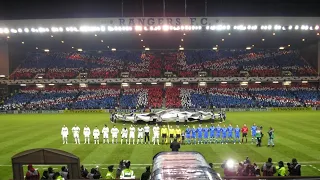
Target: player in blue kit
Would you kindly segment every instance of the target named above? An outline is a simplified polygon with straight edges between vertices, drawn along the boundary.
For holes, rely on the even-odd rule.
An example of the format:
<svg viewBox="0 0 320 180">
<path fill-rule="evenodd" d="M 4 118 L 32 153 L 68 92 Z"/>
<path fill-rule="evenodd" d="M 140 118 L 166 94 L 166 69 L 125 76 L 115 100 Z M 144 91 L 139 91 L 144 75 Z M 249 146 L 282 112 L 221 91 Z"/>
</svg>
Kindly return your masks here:
<svg viewBox="0 0 320 180">
<path fill-rule="evenodd" d="M 191 130 L 191 141 L 194 141 L 190 143 L 195 144 L 196 144 L 196 136 L 197 130 L 194 125 L 193 128 Z"/>
<path fill-rule="evenodd" d="M 227 136 L 228 128 L 224 125 L 222 129 L 222 144 L 226 143 L 227 145 Z"/>
<path fill-rule="evenodd" d="M 203 130 L 204 136 L 203 134 L 204 139 L 204 143 L 207 144 L 208 144 L 210 139 L 209 138 L 209 129 L 207 125 L 203 128 Z"/>
<path fill-rule="evenodd" d="M 236 141 L 240 143 L 238 144 L 241 144 L 240 140 L 240 136 L 241 130 L 237 124 L 235 130 L 234 128 L 235 134 L 234 145 L 236 142 Z"/>
<path fill-rule="evenodd" d="M 200 123 L 198 129 L 197 127 L 198 140 L 198 144 L 203 143 L 202 137 L 203 131 L 203 127 L 202 129 L 201 125 Z"/>
<path fill-rule="evenodd" d="M 231 124 L 230 123 L 227 129 L 228 133 L 228 142 L 231 143 L 233 142 L 233 128 Z"/>
<path fill-rule="evenodd" d="M 254 123 L 251 128 L 252 142 L 253 143 L 251 144 L 256 143 L 256 135 L 257 127 L 255 123 Z"/>
<path fill-rule="evenodd" d="M 191 130 L 189 126 L 188 126 L 185 131 L 186 140 L 186 144 L 190 144 L 191 142 Z"/>
<path fill-rule="evenodd" d="M 216 128 L 216 143 L 221 143 L 221 130 L 222 130 L 219 124 L 218 124 Z"/>
<path fill-rule="evenodd" d="M 210 143 L 215 143 L 215 128 L 213 124 L 212 124 L 210 128 L 209 127 L 210 139 Z"/>
</svg>

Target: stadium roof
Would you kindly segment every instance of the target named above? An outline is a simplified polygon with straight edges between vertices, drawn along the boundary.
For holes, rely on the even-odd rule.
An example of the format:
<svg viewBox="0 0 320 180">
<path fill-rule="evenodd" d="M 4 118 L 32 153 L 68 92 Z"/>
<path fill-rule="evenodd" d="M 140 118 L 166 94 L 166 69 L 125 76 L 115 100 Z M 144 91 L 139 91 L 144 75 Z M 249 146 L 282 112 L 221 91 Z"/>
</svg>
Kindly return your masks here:
<svg viewBox="0 0 320 180">
<path fill-rule="evenodd" d="M 245 48 L 249 46 L 257 48 L 274 48 L 283 47 L 300 48 L 308 44 L 318 42 L 320 29 L 319 31 L 320 18 L 316 17 L 139 17 L 134 18 L 99 18 L 67 19 L 27 20 L 16 20 L 0 21 L 0 37 L 6 38 L 10 45 L 17 45 L 20 49 L 27 46 L 28 51 L 38 49 L 63 50 L 65 51 L 74 49 L 93 50 L 109 50 L 114 47 L 118 50 L 125 49 L 137 49 L 141 50 L 147 47 L 152 50 L 157 49 L 178 49 L 182 47 L 186 49 L 210 49 L 214 47 L 225 48 Z"/>
</svg>

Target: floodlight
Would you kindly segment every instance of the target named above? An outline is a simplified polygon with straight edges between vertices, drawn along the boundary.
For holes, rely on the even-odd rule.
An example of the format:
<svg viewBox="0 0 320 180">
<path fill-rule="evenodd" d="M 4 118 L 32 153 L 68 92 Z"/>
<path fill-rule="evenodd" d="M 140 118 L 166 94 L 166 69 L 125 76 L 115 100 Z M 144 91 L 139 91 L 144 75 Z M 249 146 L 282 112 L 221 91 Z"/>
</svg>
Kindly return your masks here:
<svg viewBox="0 0 320 180">
<path fill-rule="evenodd" d="M 146 46 L 145 50 L 148 51 L 151 49 L 147 47 Z"/>
<path fill-rule="evenodd" d="M 18 28 L 18 32 L 21 33 L 24 31 L 20 28 Z"/>
<path fill-rule="evenodd" d="M 165 86 L 172 86 L 172 83 L 171 82 L 167 82 L 166 81 Z"/>
<path fill-rule="evenodd" d="M 142 85 L 142 83 L 140 82 L 135 83 L 138 85 Z"/>
<path fill-rule="evenodd" d="M 298 30 L 299 28 L 299 26 L 297 24 L 295 27 L 295 30 Z"/>
<path fill-rule="evenodd" d="M 227 82 L 221 82 L 221 84 L 227 84 Z"/>
<path fill-rule="evenodd" d="M 150 83 L 153 85 L 154 85 L 158 84 L 155 82 Z"/>
<path fill-rule="evenodd" d="M 54 86 L 56 84 L 47 84 L 50 86 Z"/>
<path fill-rule="evenodd" d="M 16 33 L 19 32 L 15 29 L 11 29 L 10 32 L 12 33 Z"/>
<path fill-rule="evenodd" d="M 262 83 L 259 81 L 254 82 L 257 84 L 258 84 Z"/>
<path fill-rule="evenodd" d="M 267 28 L 269 30 L 273 29 L 272 28 L 272 25 L 268 25 Z"/>
<path fill-rule="evenodd" d="M 279 47 L 280 51 L 281 50 L 285 49 L 285 47 Z"/>
<path fill-rule="evenodd" d="M 20 84 L 20 86 L 26 86 L 26 84 Z"/>
<path fill-rule="evenodd" d="M 292 30 L 293 26 L 292 28 L 292 25 L 289 25 L 288 28 L 290 30 Z"/>
<path fill-rule="evenodd" d="M 116 48 L 112 48 L 111 51 L 116 51 Z"/>
<path fill-rule="evenodd" d="M 179 50 L 184 50 L 184 48 L 182 47 L 180 47 Z"/>
<path fill-rule="evenodd" d="M 101 26 L 100 29 L 100 30 L 104 32 L 106 30 L 105 26 Z"/>
<path fill-rule="evenodd" d="M 165 25 L 161 28 L 165 31 L 168 31 L 169 30 L 169 26 L 167 25 Z"/>
<path fill-rule="evenodd" d="M 214 50 L 215 50 L 219 49 L 216 47 L 211 48 Z"/>
<path fill-rule="evenodd" d="M 248 46 L 247 48 L 246 46 L 246 50 L 250 50 L 252 48 Z"/>
<path fill-rule="evenodd" d="M 72 84 L 73 83 L 69 83 L 65 85 L 71 86 Z"/>
<path fill-rule="evenodd" d="M 105 86 L 107 84 L 105 83 L 101 83 L 102 86 Z"/>
<path fill-rule="evenodd" d="M 84 51 L 80 48 L 78 49 L 76 50 L 80 52 Z"/>
<path fill-rule="evenodd" d="M 316 25 L 315 28 L 315 30 L 319 30 L 319 25 Z"/>
<path fill-rule="evenodd" d="M 6 76 L 4 75 L 0 75 L 0 78 L 4 78 Z"/>
<path fill-rule="evenodd" d="M 230 160 L 227 160 L 226 164 L 225 164 L 227 168 L 234 168 L 235 167 L 235 163 L 232 159 L 228 159 Z"/>
<path fill-rule="evenodd" d="M 190 83 L 188 82 L 183 82 L 183 84 L 187 85 L 188 84 Z"/>
<path fill-rule="evenodd" d="M 304 84 L 308 83 L 308 81 L 302 81 L 303 85 Z"/>
<path fill-rule="evenodd" d="M 8 28 L 4 28 L 4 30 L 3 30 L 5 34 L 8 34 L 9 33 L 9 29 Z"/>
<path fill-rule="evenodd" d="M 49 52 L 49 49 L 44 49 L 44 52 Z"/>
</svg>

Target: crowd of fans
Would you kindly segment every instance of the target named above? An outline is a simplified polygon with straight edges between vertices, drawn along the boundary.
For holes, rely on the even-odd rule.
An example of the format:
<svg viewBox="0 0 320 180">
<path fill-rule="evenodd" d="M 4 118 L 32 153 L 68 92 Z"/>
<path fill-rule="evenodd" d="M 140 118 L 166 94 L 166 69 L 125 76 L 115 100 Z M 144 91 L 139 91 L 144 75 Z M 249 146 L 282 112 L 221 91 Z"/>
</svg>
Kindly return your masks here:
<svg viewBox="0 0 320 180">
<path fill-rule="evenodd" d="M 297 50 L 270 50 L 266 49 L 262 50 L 244 50 L 235 49 L 231 50 L 221 50 L 217 51 L 209 50 L 189 50 L 177 52 L 172 51 L 148 52 L 135 51 L 97 52 L 75 52 L 63 53 L 59 52 L 49 53 L 30 53 L 23 62 L 10 76 L 11 79 L 32 79 L 39 73 L 45 73 L 45 78 L 52 79 L 66 79 L 75 78 L 82 72 L 88 74 L 88 78 L 113 78 L 120 77 L 122 72 L 128 72 L 130 77 L 144 78 L 149 77 L 159 77 L 163 76 L 165 72 L 172 72 L 175 76 L 186 77 L 193 77 L 198 75 L 198 72 L 206 72 L 210 76 L 218 77 L 243 76 L 253 76 L 265 77 L 289 75 L 304 76 L 312 76 L 318 73 L 303 58 Z"/>
<path fill-rule="evenodd" d="M 210 107 L 223 108 L 283 107 L 320 106 L 320 92 L 318 88 L 314 86 L 299 86 L 285 87 L 271 84 L 267 85 L 252 85 L 248 87 L 242 87 L 239 85 L 230 85 L 226 86 L 220 86 L 197 88 L 187 87 L 171 87 L 163 88 L 160 86 L 124 88 L 124 89 L 101 86 L 96 86 L 83 88 L 68 86 L 57 88 L 52 87 L 40 88 L 26 88 L 6 99 L 1 107 L 1 110 L 14 110 L 22 108 L 28 110 L 57 110 L 69 108 L 74 109 L 99 109 L 103 108 L 112 109 L 118 107 L 125 109 L 129 109 L 160 108 L 164 107 L 169 108 L 212 108 Z"/>
</svg>

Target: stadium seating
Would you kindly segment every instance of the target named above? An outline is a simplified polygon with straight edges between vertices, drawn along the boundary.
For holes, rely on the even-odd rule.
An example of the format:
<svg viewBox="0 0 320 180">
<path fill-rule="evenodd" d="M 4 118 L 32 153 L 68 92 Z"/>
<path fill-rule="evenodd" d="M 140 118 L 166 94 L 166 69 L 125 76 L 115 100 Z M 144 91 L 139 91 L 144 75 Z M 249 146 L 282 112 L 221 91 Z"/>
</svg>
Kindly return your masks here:
<svg viewBox="0 0 320 180">
<path fill-rule="evenodd" d="M 33 79 L 37 73 L 45 73 L 45 78 L 52 79 L 67 79 L 74 78 L 81 72 L 88 73 L 88 78 L 114 78 L 119 77 L 121 72 L 129 72 L 131 77 L 138 77 L 142 78 L 149 77 L 161 77 L 163 72 L 171 72 L 180 77 L 196 77 L 199 71 L 206 71 L 210 76 L 219 77 L 242 76 L 241 72 L 247 72 L 249 76 L 269 77 L 274 76 L 283 76 L 282 71 L 288 71 L 290 74 L 300 76 L 310 76 L 317 75 L 315 69 L 310 66 L 297 50 L 274 50 L 266 49 L 246 50 L 234 49 L 232 50 L 221 50 L 217 51 L 209 50 L 189 50 L 177 52 L 169 51 L 159 51 L 145 53 L 140 51 L 92 52 L 69 52 L 63 53 L 59 52 L 51 53 L 39 53 L 29 54 L 20 66 L 11 74 L 10 78 L 15 79 Z"/>
</svg>

